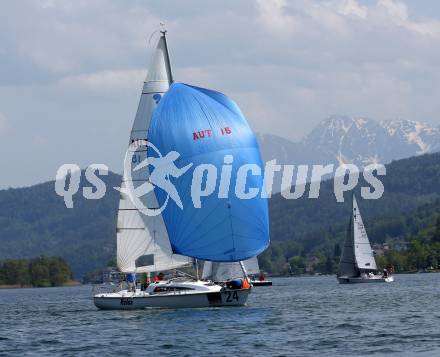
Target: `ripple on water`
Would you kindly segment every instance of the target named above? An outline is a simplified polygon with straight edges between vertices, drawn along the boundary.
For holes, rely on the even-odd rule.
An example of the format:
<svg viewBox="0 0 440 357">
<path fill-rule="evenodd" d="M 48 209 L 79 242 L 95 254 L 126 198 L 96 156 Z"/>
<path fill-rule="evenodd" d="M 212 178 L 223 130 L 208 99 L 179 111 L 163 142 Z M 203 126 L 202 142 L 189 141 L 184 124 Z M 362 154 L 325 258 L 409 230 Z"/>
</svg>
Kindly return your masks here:
<svg viewBox="0 0 440 357">
<path fill-rule="evenodd" d="M 92 305 L 90 287 L 84 286 L 68 288 L 0 290 L 0 351 L 7 354 L 23 355 L 31 351 L 36 354 L 99 355 L 132 355 L 147 354 L 153 351 L 166 356 L 228 356 L 232 355 L 249 356 L 293 356 L 376 355 L 440 355 L 440 334 L 437 329 L 439 316 L 437 302 L 440 295 L 440 274 L 417 274 L 398 277 L 393 284 L 378 284 L 374 286 L 339 286 L 333 277 L 317 277 L 274 279 L 274 286 L 270 288 L 255 288 L 249 297 L 248 306 L 243 308 L 229 308 L 127 311 L 99 311 Z"/>
</svg>

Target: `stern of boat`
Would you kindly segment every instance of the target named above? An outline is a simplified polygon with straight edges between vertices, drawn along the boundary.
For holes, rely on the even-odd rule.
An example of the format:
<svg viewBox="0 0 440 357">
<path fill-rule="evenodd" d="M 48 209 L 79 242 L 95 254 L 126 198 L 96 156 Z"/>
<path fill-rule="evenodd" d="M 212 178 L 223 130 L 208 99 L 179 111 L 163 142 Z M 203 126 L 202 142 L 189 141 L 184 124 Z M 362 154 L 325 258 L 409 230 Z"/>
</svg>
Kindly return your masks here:
<svg viewBox="0 0 440 357">
<path fill-rule="evenodd" d="M 230 289 L 224 288 L 218 293 L 212 293 L 208 295 L 208 298 L 210 306 L 243 306 L 247 303 L 248 296 L 251 291 L 251 288 L 235 289 Z"/>
</svg>

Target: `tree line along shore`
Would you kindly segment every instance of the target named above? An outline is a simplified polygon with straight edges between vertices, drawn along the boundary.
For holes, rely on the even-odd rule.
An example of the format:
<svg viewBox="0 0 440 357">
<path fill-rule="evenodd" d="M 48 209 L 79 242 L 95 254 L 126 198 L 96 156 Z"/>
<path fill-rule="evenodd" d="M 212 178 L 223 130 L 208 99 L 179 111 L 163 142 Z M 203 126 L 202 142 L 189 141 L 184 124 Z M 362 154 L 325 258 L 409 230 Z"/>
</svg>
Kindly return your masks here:
<svg viewBox="0 0 440 357">
<path fill-rule="evenodd" d="M 73 274 L 71 269 L 63 259 L 58 257 L 52 257 L 40 256 L 29 259 L 11 259 L 0 262 L 0 288 L 39 287 L 50 287 L 70 285 L 75 285 L 76 283 L 73 279 Z"/>
</svg>

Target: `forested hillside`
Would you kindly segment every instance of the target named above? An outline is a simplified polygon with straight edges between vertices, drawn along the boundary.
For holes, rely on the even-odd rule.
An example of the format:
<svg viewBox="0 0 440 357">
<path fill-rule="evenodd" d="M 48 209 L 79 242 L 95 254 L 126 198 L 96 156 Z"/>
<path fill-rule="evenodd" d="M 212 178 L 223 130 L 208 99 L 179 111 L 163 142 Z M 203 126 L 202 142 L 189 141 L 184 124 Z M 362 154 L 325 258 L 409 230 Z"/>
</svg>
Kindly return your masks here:
<svg viewBox="0 0 440 357">
<path fill-rule="evenodd" d="M 386 176 L 380 177 L 385 189 L 383 196 L 377 200 L 363 200 L 360 195 L 360 186 L 370 187 L 361 177 L 355 191 L 363 218 L 368 222 L 369 218 L 381 216 L 388 216 L 410 211 L 422 204 L 429 202 L 436 197 L 440 197 L 440 154 L 433 154 L 396 161 L 386 165 L 387 171 Z M 344 203 L 338 203 L 335 197 L 333 179 L 321 183 L 320 196 L 316 199 L 309 199 L 308 194 L 309 183 L 307 184 L 305 193 L 300 199 L 288 200 L 277 194 L 270 201 L 270 212 L 271 236 L 273 240 L 306 240 L 311 246 L 315 246 L 314 233 L 323 230 L 327 231 L 331 227 L 348 222 L 351 210 L 351 192 L 345 192 Z"/>
<path fill-rule="evenodd" d="M 120 184 L 120 176 L 111 173 L 103 178 L 107 184 L 107 193 L 101 200 L 85 200 L 79 192 L 73 197 L 74 209 L 66 209 L 62 198 L 56 195 L 53 181 L 26 188 L 4 190 L 0 192 L 0 260 L 15 258 L 29 258 L 42 255 L 63 257 L 72 268 L 77 278 L 92 270 L 103 266 L 115 257 L 115 233 L 118 192 L 111 188 Z M 347 191 L 344 203 L 337 203 L 333 191 L 333 180 L 321 183 L 321 193 L 318 199 L 309 199 L 307 187 L 303 198 L 296 200 L 287 200 L 278 194 L 270 199 L 270 219 L 271 246 L 260 258 L 261 265 L 270 272 L 279 273 L 288 270 L 287 261 L 295 269 L 311 262 L 318 271 L 329 271 L 336 261 L 337 245 L 341 245 L 351 212 L 351 193 Z M 430 234 L 435 231 L 436 219 L 440 211 L 440 203 L 435 200 L 440 198 L 440 154 L 431 154 L 393 162 L 387 166 L 387 175 L 381 178 L 385 188 L 384 196 L 378 200 L 362 200 L 359 194 L 359 187 L 366 184 L 361 181 L 356 191 L 361 212 L 372 242 L 407 242 L 409 248 L 413 239 L 430 244 L 433 239 Z"/>
<path fill-rule="evenodd" d="M 85 183 L 82 179 L 77 195 L 73 195 L 74 209 L 66 208 L 63 199 L 55 193 L 53 181 L 25 188 L 11 189 L 0 191 L 0 260 L 6 259 L 29 258 L 41 255 L 63 257 L 73 270 L 76 278 L 80 278 L 85 273 L 106 264 L 115 254 L 115 235 L 117 200 L 120 194 L 111 187 L 120 185 L 120 176 L 109 172 L 109 177 L 102 177 L 107 183 L 107 193 L 101 200 L 87 200 L 83 198 L 81 189 Z"/>
<path fill-rule="evenodd" d="M 374 216 L 364 221 L 371 243 L 385 243 L 388 250 L 384 250 L 385 255 L 376 257 L 381 267 L 393 266 L 398 272 L 440 268 L 440 199 L 438 198 L 431 202 L 424 204 L 413 210 L 382 216 Z M 279 274 L 300 274 L 306 272 L 335 273 L 348 227 L 350 210 L 344 224 L 329 225 L 327 229 L 322 229 L 300 236 L 296 239 L 278 240 L 272 241 L 271 245 L 259 258 L 261 267 L 269 272 Z"/>
<path fill-rule="evenodd" d="M 303 198 L 295 200 L 286 200 L 279 194 L 271 199 L 270 204 L 271 235 L 272 245 L 260 258 L 261 265 L 270 272 L 282 273 L 291 268 L 285 263 L 290 262 L 293 269 L 297 266 L 315 265 L 318 272 L 331 272 L 330 263 L 337 264 L 337 245 L 341 246 L 343 241 L 351 213 L 351 192 L 346 192 L 344 203 L 337 203 L 334 194 L 332 179 L 321 183 L 321 193 L 318 199 L 308 199 L 308 184 Z M 422 230 L 435 223 L 436 218 L 440 213 L 440 154 L 433 154 L 396 161 L 387 165 L 387 175 L 381 178 L 385 188 L 384 196 L 377 200 L 363 200 L 360 195 L 360 187 L 368 185 L 361 179 L 355 192 L 371 243 L 392 243 L 400 249 L 405 249 L 409 242 L 419 236 Z M 313 256 L 315 262 L 309 262 Z"/>
</svg>

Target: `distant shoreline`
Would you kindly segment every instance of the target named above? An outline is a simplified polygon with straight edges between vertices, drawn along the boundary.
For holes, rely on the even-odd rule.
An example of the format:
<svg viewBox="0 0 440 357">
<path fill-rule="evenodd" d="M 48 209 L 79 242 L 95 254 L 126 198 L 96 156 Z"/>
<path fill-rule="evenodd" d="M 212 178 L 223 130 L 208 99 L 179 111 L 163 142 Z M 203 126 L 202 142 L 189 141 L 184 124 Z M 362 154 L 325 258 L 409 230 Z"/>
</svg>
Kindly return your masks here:
<svg viewBox="0 0 440 357">
<path fill-rule="evenodd" d="M 48 288 L 46 287 L 39 287 L 31 285 L 10 284 L 9 284 L 0 284 L 0 289 L 21 289 L 21 288 L 25 289 L 36 288 L 34 289 L 43 288 Z M 73 280 L 64 283 L 60 285 L 54 286 L 52 287 L 70 287 L 82 285 L 79 281 Z M 51 287 L 53 286 L 48 286 Z"/>
</svg>

